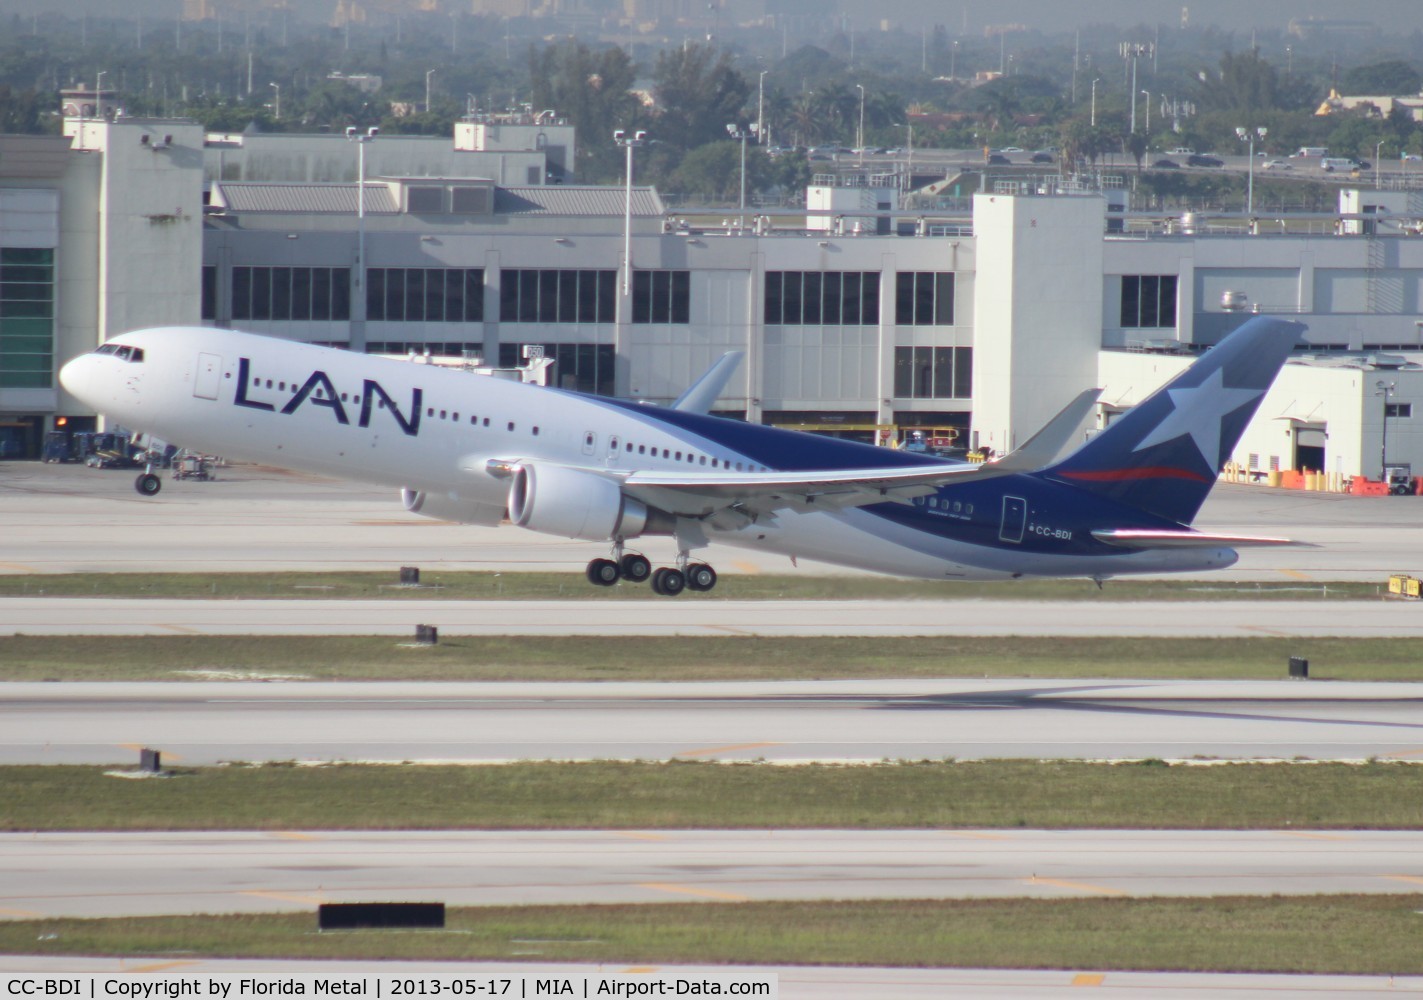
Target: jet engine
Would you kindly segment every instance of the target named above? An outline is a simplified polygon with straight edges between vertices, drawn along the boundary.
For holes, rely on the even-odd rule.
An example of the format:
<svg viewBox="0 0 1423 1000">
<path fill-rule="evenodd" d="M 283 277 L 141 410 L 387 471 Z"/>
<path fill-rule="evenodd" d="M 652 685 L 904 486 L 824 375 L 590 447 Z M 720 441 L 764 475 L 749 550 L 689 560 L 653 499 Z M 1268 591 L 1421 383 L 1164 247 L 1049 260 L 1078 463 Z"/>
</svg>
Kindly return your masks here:
<svg viewBox="0 0 1423 1000">
<path fill-rule="evenodd" d="M 474 525 L 495 526 L 500 524 L 505 514 L 504 507 L 494 504 L 480 503 L 456 493 L 419 491 L 406 488 L 401 491 L 402 504 L 407 511 L 434 519 Z"/>
<path fill-rule="evenodd" d="M 672 516 L 624 496 L 617 481 L 591 473 L 554 465 L 521 465 L 515 474 L 510 488 L 508 508 L 510 519 L 516 525 L 538 532 L 572 538 L 600 541 L 616 537 L 631 538 L 646 534 L 670 534 L 673 526 Z"/>
</svg>

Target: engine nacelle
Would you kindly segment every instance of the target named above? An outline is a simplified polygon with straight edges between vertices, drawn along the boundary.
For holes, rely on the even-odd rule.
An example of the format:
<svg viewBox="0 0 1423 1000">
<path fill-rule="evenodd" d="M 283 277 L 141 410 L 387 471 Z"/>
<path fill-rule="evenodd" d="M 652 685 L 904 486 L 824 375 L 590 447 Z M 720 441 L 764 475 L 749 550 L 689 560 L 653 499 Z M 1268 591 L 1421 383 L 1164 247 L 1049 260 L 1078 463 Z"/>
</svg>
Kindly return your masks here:
<svg viewBox="0 0 1423 1000">
<path fill-rule="evenodd" d="M 498 526 L 506 513 L 503 507 L 495 504 L 480 503 L 456 493 L 415 491 L 407 488 L 401 492 L 402 504 L 407 511 L 434 519 L 474 525 Z"/>
<path fill-rule="evenodd" d="M 565 537 L 597 541 L 618 537 L 631 538 L 650 533 L 670 533 L 672 517 L 622 495 L 618 482 L 598 475 L 555 465 L 522 465 L 516 472 L 510 488 L 508 508 L 510 520 L 516 525 L 535 531 Z"/>
</svg>

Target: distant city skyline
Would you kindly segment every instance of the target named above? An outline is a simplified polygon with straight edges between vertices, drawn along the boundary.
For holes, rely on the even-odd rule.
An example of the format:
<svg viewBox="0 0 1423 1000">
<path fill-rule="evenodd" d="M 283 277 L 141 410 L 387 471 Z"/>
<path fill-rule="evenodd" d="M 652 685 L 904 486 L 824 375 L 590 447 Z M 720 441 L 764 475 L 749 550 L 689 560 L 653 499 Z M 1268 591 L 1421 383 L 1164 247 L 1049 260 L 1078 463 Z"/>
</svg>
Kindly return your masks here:
<svg viewBox="0 0 1423 1000">
<path fill-rule="evenodd" d="M 1125 26 L 1140 24 L 1179 25 L 1184 7 L 1192 27 L 1216 25 L 1229 30 L 1269 29 L 1284 30 L 1292 19 L 1308 17 L 1372 21 L 1397 36 L 1423 30 L 1423 4 L 1416 0 L 1361 0 L 1348 4 L 1333 0 L 1104 0 L 891 0 L 840 0 L 842 12 L 858 21 L 863 15 L 869 28 L 882 17 L 909 23 L 943 24 L 951 30 L 961 29 L 966 16 L 969 33 L 978 33 L 988 24 L 1019 23 L 1046 31 L 1066 31 L 1083 25 L 1108 23 Z"/>
</svg>

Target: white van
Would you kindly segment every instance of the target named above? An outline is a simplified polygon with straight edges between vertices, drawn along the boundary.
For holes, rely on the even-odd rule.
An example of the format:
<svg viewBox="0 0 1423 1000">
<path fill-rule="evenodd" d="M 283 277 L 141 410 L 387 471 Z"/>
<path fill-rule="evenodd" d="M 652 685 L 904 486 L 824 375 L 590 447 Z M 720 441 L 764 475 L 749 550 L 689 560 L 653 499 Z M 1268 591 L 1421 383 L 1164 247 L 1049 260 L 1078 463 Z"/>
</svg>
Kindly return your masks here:
<svg viewBox="0 0 1423 1000">
<path fill-rule="evenodd" d="M 1360 168 L 1359 163 L 1351 158 L 1332 158 L 1326 157 L 1321 159 L 1320 166 L 1326 172 L 1351 172 Z"/>
<path fill-rule="evenodd" d="M 1322 159 L 1328 156 L 1328 151 L 1326 147 L 1301 147 L 1291 156 L 1294 158 Z"/>
</svg>

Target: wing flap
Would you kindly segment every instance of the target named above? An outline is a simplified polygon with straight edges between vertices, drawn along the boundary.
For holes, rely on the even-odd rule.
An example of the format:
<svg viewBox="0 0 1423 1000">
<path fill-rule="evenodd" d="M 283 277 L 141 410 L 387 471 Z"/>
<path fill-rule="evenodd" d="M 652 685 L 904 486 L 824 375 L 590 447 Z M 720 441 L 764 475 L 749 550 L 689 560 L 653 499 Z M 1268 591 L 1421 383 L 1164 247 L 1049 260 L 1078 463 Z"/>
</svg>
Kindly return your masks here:
<svg viewBox="0 0 1423 1000">
<path fill-rule="evenodd" d="M 1280 546 L 1302 546 L 1308 544 L 1286 538 L 1201 532 L 1188 529 L 1095 529 L 1090 534 L 1103 543 L 1129 549 L 1243 547 Z"/>
<path fill-rule="evenodd" d="M 888 469 L 822 470 L 803 472 L 727 473 L 670 473 L 651 470 L 628 473 L 623 480 L 624 493 L 657 508 L 685 516 L 704 516 L 729 507 L 750 516 L 788 509 L 805 511 L 830 510 L 887 502 L 909 503 L 916 497 L 932 494 L 940 485 L 1008 474 L 988 467 L 960 464 L 935 463 Z"/>
</svg>

